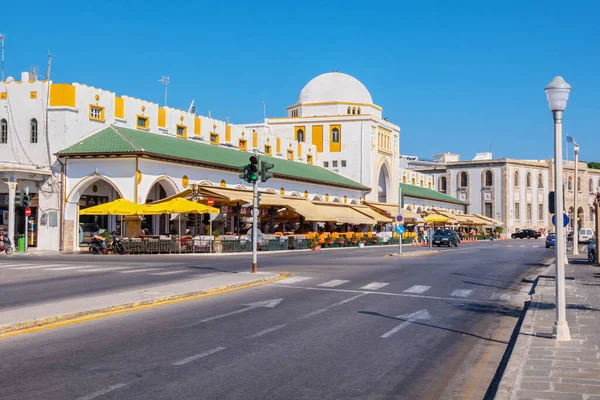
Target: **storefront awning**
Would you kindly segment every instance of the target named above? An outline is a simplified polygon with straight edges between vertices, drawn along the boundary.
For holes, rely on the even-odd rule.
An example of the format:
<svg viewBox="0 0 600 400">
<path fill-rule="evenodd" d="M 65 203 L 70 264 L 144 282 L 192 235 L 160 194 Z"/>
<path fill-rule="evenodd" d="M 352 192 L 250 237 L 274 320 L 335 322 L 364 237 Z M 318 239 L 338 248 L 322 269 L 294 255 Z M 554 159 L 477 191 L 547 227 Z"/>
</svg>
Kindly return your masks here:
<svg viewBox="0 0 600 400">
<path fill-rule="evenodd" d="M 478 214 L 472 214 L 479 218 L 485 221 L 488 221 L 490 226 L 502 226 L 503 224 L 502 222 L 493 218 Z"/>
<path fill-rule="evenodd" d="M 246 190 L 241 190 L 220 188 L 205 186 L 198 186 L 198 192 L 203 194 L 207 194 L 224 200 L 228 203 L 252 203 L 252 199 L 253 195 L 252 191 Z"/>
<path fill-rule="evenodd" d="M 355 210 L 351 207 L 343 204 L 332 204 L 317 202 L 312 203 L 317 212 L 318 218 L 317 216 L 311 221 L 344 223 L 353 224 L 368 224 L 373 225 L 377 223 L 376 220 L 360 212 Z"/>
<path fill-rule="evenodd" d="M 438 214 L 446 217 L 449 218 L 449 223 L 459 224 L 464 225 L 468 225 L 471 223 L 470 222 L 464 215 L 460 214 L 454 214 L 436 209 L 432 209 L 432 211 Z"/>
<path fill-rule="evenodd" d="M 349 205 L 352 209 L 366 215 L 379 223 L 390 223 L 394 221 L 394 219 L 386 216 L 382 214 L 367 206 L 361 205 Z"/>
<path fill-rule="evenodd" d="M 480 226 L 494 225 L 491 222 L 474 215 L 467 214 L 463 216 L 468 219 L 471 225 Z"/>
</svg>

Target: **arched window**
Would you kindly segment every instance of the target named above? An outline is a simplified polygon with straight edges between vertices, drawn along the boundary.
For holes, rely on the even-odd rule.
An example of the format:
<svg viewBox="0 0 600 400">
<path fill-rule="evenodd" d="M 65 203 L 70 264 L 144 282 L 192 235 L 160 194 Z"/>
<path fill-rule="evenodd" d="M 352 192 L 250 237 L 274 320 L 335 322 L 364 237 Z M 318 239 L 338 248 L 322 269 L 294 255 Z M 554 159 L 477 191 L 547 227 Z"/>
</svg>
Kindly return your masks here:
<svg viewBox="0 0 600 400">
<path fill-rule="evenodd" d="M 347 109 L 347 114 L 350 115 L 351 113 L 351 108 L 349 105 Z"/>
<path fill-rule="evenodd" d="M 338 143 L 340 142 L 340 138 L 339 129 L 336 127 L 332 129 L 332 142 L 334 143 Z"/>
<path fill-rule="evenodd" d="M 593 179 L 590 178 L 589 181 L 589 193 L 592 194 L 594 193 L 594 184 Z"/>
<path fill-rule="evenodd" d="M 468 186 L 468 177 L 467 173 L 463 171 L 463 172 L 460 173 L 460 187 L 462 187 L 464 188 Z"/>
<path fill-rule="evenodd" d="M 569 176 L 567 182 L 567 187 L 569 191 L 572 191 L 573 189 L 573 183 L 572 178 L 573 177 Z"/>
<path fill-rule="evenodd" d="M 33 143 L 37 143 L 38 141 L 38 123 L 36 119 L 35 118 L 30 120 L 30 142 Z"/>
<path fill-rule="evenodd" d="M 514 187 L 518 187 L 520 186 L 519 183 L 519 172 L 517 171 L 515 171 L 514 176 Z"/>
<path fill-rule="evenodd" d="M 296 140 L 299 142 L 304 142 L 304 133 L 303 129 L 298 129 L 296 133 Z"/>
<path fill-rule="evenodd" d="M 492 171 L 488 170 L 485 173 L 485 186 L 489 187 L 493 186 L 493 178 Z"/>
<path fill-rule="evenodd" d="M 356 109 L 354 106 L 352 109 L 352 114 L 355 115 L 356 113 Z"/>
<path fill-rule="evenodd" d="M 577 191 L 580 192 L 581 192 L 581 179 L 582 178 L 578 177 L 577 182 Z"/>
<path fill-rule="evenodd" d="M 0 119 L 0 143 L 5 144 L 7 143 L 8 139 L 8 126 L 7 121 L 6 119 L 2 119 L 1 121 Z"/>
<path fill-rule="evenodd" d="M 439 186 L 439 191 L 442 193 L 446 193 L 447 189 L 447 180 L 445 176 L 441 176 L 443 177 L 440 177 Z"/>
<path fill-rule="evenodd" d="M 544 187 L 543 182 L 543 177 L 541 173 L 538 176 L 538 189 L 540 189 Z"/>
<path fill-rule="evenodd" d="M 531 188 L 531 174 L 529 171 L 526 176 L 526 186 L 527 188 Z"/>
<path fill-rule="evenodd" d="M 357 114 L 360 115 L 361 114 L 361 110 L 359 106 L 357 109 Z"/>
</svg>

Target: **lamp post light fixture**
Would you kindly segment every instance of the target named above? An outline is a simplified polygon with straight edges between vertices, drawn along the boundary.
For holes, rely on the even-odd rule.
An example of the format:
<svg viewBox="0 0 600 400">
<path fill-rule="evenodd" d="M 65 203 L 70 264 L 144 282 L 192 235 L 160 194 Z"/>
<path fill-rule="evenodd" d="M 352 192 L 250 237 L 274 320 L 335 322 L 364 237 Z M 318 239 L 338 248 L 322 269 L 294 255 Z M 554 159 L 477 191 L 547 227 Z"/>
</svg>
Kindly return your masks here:
<svg viewBox="0 0 600 400">
<path fill-rule="evenodd" d="M 555 206 L 556 235 L 555 256 L 555 278 L 556 300 L 556 319 L 553 328 L 553 336 L 559 341 L 569 341 L 571 338 L 569 328 L 566 319 L 565 263 L 564 260 L 564 251 L 566 247 L 565 238 L 565 230 L 562 225 L 564 209 L 562 177 L 563 177 L 562 142 L 562 115 L 567 105 L 568 98 L 571 91 L 571 87 L 562 77 L 557 76 L 548 84 L 545 90 L 550 109 L 553 113 L 554 125 L 554 164 Z"/>
</svg>

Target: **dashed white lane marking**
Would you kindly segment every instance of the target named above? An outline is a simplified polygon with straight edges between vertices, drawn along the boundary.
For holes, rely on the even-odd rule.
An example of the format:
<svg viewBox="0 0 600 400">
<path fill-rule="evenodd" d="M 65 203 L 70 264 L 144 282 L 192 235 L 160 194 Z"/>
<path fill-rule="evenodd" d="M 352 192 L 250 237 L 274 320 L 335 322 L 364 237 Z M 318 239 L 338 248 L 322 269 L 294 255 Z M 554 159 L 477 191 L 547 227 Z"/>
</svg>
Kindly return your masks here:
<svg viewBox="0 0 600 400">
<path fill-rule="evenodd" d="M 527 247 L 525 245 L 521 245 L 518 247 L 522 248 Z"/>
<path fill-rule="evenodd" d="M 106 388 L 90 394 L 86 396 L 80 397 L 76 400 L 91 400 L 98 397 L 118 389 L 123 387 L 127 385 L 124 383 L 120 383 L 107 387 L 109 388 Z"/>
<path fill-rule="evenodd" d="M 510 300 L 511 296 L 510 294 L 506 293 L 493 293 L 491 297 L 490 296 L 491 300 L 501 300 L 506 301 Z"/>
<path fill-rule="evenodd" d="M 473 292 L 473 290 L 467 289 L 455 289 L 451 294 L 451 296 L 456 297 L 466 298 L 467 297 Z"/>
<path fill-rule="evenodd" d="M 83 268 L 80 266 L 70 266 L 68 267 L 63 267 L 51 268 L 43 269 L 46 271 L 57 271 L 70 270 Z"/>
<path fill-rule="evenodd" d="M 513 247 L 513 245 L 507 245 L 507 247 Z"/>
<path fill-rule="evenodd" d="M 287 325 L 279 325 L 269 328 L 263 330 L 250 336 L 245 337 L 248 339 L 256 338 L 262 336 L 280 329 L 285 327 Z"/>
<path fill-rule="evenodd" d="M 295 276 L 293 277 L 287 278 L 282 280 L 277 283 L 279 284 L 287 284 L 298 283 L 312 278 L 309 277 Z"/>
<path fill-rule="evenodd" d="M 177 270 L 173 271 L 168 271 L 164 272 L 150 273 L 149 275 L 161 276 L 168 275 L 179 274 L 189 272 L 188 270 Z"/>
<path fill-rule="evenodd" d="M 323 287 L 334 287 L 350 282 L 347 280 L 343 280 L 335 279 L 333 280 L 319 284 L 316 286 Z"/>
<path fill-rule="evenodd" d="M 161 268 L 146 268 L 144 269 L 131 270 L 123 271 L 118 271 L 121 273 L 125 274 L 142 272 L 155 271 L 159 271 L 163 269 Z"/>
<path fill-rule="evenodd" d="M 537 248 L 542 247 L 538 245 L 534 245 L 534 246 L 531 247 Z"/>
<path fill-rule="evenodd" d="M 84 273 L 93 272 L 98 272 L 111 271 L 115 271 L 131 268 L 129 267 L 106 267 L 104 268 L 97 268 L 81 269 L 76 271 L 79 272 L 86 272 Z"/>
<path fill-rule="evenodd" d="M 360 289 L 367 290 L 378 290 L 388 285 L 389 285 L 389 283 L 377 282 L 373 282 L 371 283 L 360 288 Z"/>
<path fill-rule="evenodd" d="M 172 365 L 177 366 L 183 365 L 196 360 L 207 356 L 221 351 L 225 349 L 225 347 L 218 347 L 213 349 L 184 359 L 173 363 Z"/>
<path fill-rule="evenodd" d="M 51 264 L 47 265 L 39 265 L 27 266 L 23 266 L 14 268 L 10 268 L 14 270 L 19 270 L 38 269 L 52 267 L 57 267 L 64 266 L 64 264 Z"/>
<path fill-rule="evenodd" d="M 329 306 L 325 308 L 319 309 L 304 315 L 298 318 L 298 320 L 304 319 L 317 315 L 326 311 L 334 307 L 339 306 L 354 300 L 368 294 L 369 293 L 361 293 L 361 294 L 348 298 L 339 302 L 334 303 Z"/>
<path fill-rule="evenodd" d="M 417 293 L 417 294 L 426 292 L 428 290 L 432 287 L 430 286 L 419 285 L 415 285 L 403 291 L 406 293 Z"/>
</svg>

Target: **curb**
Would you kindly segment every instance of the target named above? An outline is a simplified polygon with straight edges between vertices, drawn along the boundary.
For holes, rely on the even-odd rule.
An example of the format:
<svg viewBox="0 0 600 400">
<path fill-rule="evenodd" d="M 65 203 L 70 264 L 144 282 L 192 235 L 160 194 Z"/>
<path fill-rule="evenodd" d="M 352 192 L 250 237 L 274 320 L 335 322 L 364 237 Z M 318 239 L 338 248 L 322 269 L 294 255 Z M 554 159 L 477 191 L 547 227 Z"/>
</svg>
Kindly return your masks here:
<svg viewBox="0 0 600 400">
<path fill-rule="evenodd" d="M 124 313 L 182 302 L 225 293 L 275 282 L 289 277 L 292 273 L 279 273 L 277 277 L 273 278 L 262 278 L 244 282 L 219 287 L 202 291 L 189 292 L 140 301 L 126 303 L 82 311 L 74 313 L 25 321 L 0 327 L 0 339 L 47 329 L 51 329 L 63 326 Z"/>
<path fill-rule="evenodd" d="M 420 257 L 434 255 L 442 253 L 444 251 L 438 250 L 434 250 L 430 251 L 421 251 L 409 252 L 400 254 L 396 253 L 392 253 L 386 254 L 385 258 L 386 257 L 398 257 L 403 258 Z"/>
</svg>

